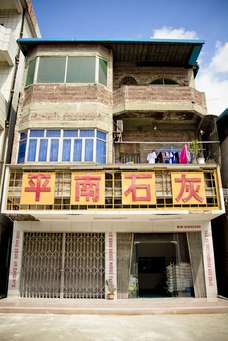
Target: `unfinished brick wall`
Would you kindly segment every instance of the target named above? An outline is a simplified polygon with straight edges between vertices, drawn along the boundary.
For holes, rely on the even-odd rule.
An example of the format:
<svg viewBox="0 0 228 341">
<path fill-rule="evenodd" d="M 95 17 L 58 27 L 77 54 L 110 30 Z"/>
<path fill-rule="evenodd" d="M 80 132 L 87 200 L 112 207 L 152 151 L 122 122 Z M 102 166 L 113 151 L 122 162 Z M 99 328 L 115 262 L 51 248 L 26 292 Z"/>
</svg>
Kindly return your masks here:
<svg viewBox="0 0 228 341">
<path fill-rule="evenodd" d="M 173 150 L 181 148 L 182 144 L 177 146 L 171 142 L 179 142 L 190 141 L 196 138 L 196 132 L 193 130 L 182 130 L 181 128 L 174 131 L 162 128 L 158 128 L 157 130 L 153 130 L 152 125 L 150 130 L 147 126 L 147 130 L 139 131 L 141 130 L 131 131 L 124 131 L 122 138 L 123 138 L 123 141 L 144 141 L 150 142 L 154 141 L 159 142 L 170 141 L 170 144 L 155 144 L 151 143 L 143 144 L 115 144 L 114 147 L 115 153 L 115 157 L 116 161 L 120 160 L 120 154 L 140 154 L 140 163 L 147 163 L 147 155 L 153 150 L 159 151 L 167 149 L 167 152 L 173 146 Z"/>
<path fill-rule="evenodd" d="M 177 81 L 179 85 L 185 86 L 189 86 L 190 78 L 190 74 L 189 69 L 173 67 L 140 67 L 135 64 L 125 63 L 115 63 L 113 71 L 113 85 L 114 89 L 118 88 L 121 80 L 127 76 L 132 76 L 136 80 L 139 85 L 150 84 L 154 80 L 158 78 L 168 78 Z"/>
</svg>

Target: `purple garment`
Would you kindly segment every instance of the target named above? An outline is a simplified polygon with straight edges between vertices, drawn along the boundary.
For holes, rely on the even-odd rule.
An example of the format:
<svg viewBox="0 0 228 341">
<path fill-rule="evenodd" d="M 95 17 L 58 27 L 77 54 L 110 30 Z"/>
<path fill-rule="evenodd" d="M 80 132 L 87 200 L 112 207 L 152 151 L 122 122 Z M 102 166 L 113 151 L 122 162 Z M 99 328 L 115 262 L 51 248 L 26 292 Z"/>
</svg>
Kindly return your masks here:
<svg viewBox="0 0 228 341">
<path fill-rule="evenodd" d="M 187 146 L 185 143 L 180 153 L 180 163 L 183 164 L 184 164 L 188 163 L 188 153 Z"/>
</svg>

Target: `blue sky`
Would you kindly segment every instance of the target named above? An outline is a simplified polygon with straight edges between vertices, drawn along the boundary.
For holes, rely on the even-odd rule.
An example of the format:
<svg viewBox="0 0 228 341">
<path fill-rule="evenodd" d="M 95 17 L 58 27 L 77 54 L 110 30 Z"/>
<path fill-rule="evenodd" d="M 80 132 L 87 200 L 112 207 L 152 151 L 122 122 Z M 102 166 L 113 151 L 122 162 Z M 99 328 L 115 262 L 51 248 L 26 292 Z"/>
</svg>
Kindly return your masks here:
<svg viewBox="0 0 228 341">
<path fill-rule="evenodd" d="M 110 1 L 98 0 L 33 0 L 33 4 L 38 20 L 41 32 L 43 37 L 79 38 L 86 39 L 92 38 L 109 39 L 119 38 L 140 39 L 147 39 L 151 37 L 198 38 L 205 40 L 205 44 L 202 51 L 200 59 L 201 70 L 198 77 L 199 89 L 203 88 L 207 95 L 208 107 L 214 102 L 220 102 L 219 109 L 214 105 L 213 111 L 218 110 L 222 111 L 222 106 L 228 106 L 226 99 L 221 99 L 221 93 L 228 93 L 228 0 L 194 0 L 190 1 L 182 0 L 117 0 Z M 210 82 L 215 83 L 216 89 L 211 88 Z M 208 93 L 205 87 L 209 86 Z M 207 80 L 209 71 L 211 75 Z M 217 97 L 214 97 L 215 92 Z"/>
</svg>

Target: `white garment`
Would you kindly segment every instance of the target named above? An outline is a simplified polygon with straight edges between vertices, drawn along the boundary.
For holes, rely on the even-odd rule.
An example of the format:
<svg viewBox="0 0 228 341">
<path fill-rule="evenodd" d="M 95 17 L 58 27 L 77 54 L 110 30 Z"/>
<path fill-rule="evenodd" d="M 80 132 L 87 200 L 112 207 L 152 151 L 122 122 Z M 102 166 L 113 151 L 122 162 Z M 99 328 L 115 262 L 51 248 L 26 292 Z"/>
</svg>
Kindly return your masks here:
<svg viewBox="0 0 228 341">
<path fill-rule="evenodd" d="M 155 160 L 157 156 L 155 152 L 152 152 L 148 154 L 147 159 L 148 163 L 151 164 L 155 164 Z"/>
</svg>

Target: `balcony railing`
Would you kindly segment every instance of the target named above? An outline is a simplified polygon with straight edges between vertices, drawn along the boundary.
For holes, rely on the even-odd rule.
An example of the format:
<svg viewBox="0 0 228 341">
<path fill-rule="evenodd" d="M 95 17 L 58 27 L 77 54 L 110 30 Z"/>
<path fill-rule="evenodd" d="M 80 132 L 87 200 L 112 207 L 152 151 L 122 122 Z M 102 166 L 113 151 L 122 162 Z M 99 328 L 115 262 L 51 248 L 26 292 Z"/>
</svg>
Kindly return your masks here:
<svg viewBox="0 0 228 341">
<path fill-rule="evenodd" d="M 14 35 L 12 30 L 4 27 L 5 26 L 0 25 L 0 60 L 2 60 L 6 62 L 11 66 L 14 65 L 16 53 L 18 48 L 17 46 L 16 39 Z"/>
<path fill-rule="evenodd" d="M 205 97 L 204 93 L 198 91 L 192 87 L 182 86 L 167 85 L 163 86 L 157 85 L 147 85 L 141 86 L 125 85 L 120 88 L 114 92 L 113 100 L 114 108 L 114 112 L 117 113 L 122 112 L 126 110 L 135 110 L 139 111 L 152 110 L 159 110 L 188 111 L 195 112 L 202 115 L 206 115 L 206 106 Z"/>
<path fill-rule="evenodd" d="M 115 164 L 129 164 L 148 163 L 149 160 L 145 159 L 145 154 L 148 155 L 152 152 L 156 153 L 156 157 L 152 163 L 156 163 L 181 164 L 180 156 L 183 146 L 186 145 L 187 147 L 187 152 L 188 164 L 202 163 L 215 163 L 220 164 L 221 159 L 220 152 L 220 141 L 199 141 L 197 140 L 189 142 L 184 141 L 180 142 L 166 141 L 134 141 L 122 140 L 121 134 L 117 132 L 118 133 L 114 133 L 115 146 L 121 145 L 121 149 L 115 147 Z M 130 146 L 143 145 L 143 152 L 130 152 L 135 149 Z"/>
<path fill-rule="evenodd" d="M 191 211 L 204 210 L 208 211 L 221 209 L 219 186 L 219 174 L 216 166 L 182 165 L 158 165 L 143 167 L 139 165 L 129 166 L 119 166 L 111 165 L 90 167 L 90 169 L 83 169 L 75 166 L 70 168 L 55 165 L 57 166 L 33 166 L 32 171 L 30 166 L 8 166 L 8 177 L 5 184 L 5 197 L 3 200 L 3 213 L 12 214 L 29 214 L 33 211 L 69 211 L 73 213 L 79 210 L 110 210 L 117 209 L 119 210 L 126 209 L 154 210 L 163 209 L 175 210 L 190 209 Z M 55 174 L 54 191 L 54 198 L 53 203 L 49 204 L 25 204 L 21 202 L 24 178 L 24 174 L 40 174 L 45 175 Z M 85 201 L 77 203 L 72 203 L 72 185 L 76 174 L 94 175 L 94 171 L 104 175 L 104 203 L 98 204 Z M 173 174 L 181 174 L 187 177 L 191 176 L 195 177 L 202 175 L 205 194 L 204 202 L 175 202 L 174 195 L 173 178 Z M 151 174 L 154 178 L 154 194 L 155 198 L 154 202 L 125 202 L 123 196 L 127 187 L 125 181 L 130 174 L 145 175 Z M 141 196 L 146 194 L 149 184 L 142 185 L 139 179 L 138 188 L 136 185 L 136 190 L 143 190 L 138 195 Z M 93 196 L 94 188 L 83 187 L 82 196 Z M 34 188 L 35 183 L 28 182 L 27 186 L 32 186 L 30 191 L 35 198 L 36 185 Z M 195 188 L 197 194 L 199 189 L 198 184 Z M 188 189 L 186 191 L 188 197 Z M 150 190 L 153 190 L 152 186 Z"/>
</svg>

